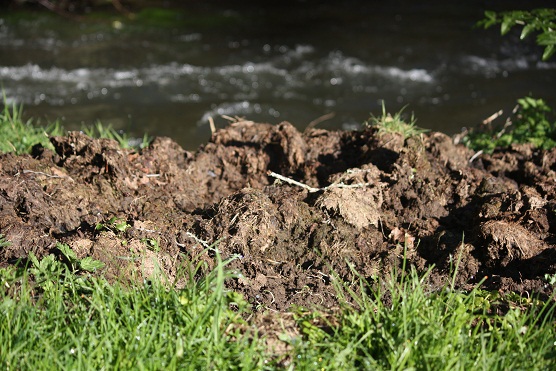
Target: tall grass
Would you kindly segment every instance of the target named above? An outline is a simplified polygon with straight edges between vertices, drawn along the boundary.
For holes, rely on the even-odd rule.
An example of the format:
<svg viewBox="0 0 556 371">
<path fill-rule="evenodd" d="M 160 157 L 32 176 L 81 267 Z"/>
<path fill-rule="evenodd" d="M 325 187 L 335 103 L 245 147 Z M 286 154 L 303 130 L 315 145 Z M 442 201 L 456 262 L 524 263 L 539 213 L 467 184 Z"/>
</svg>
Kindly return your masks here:
<svg viewBox="0 0 556 371">
<path fill-rule="evenodd" d="M 294 344 L 297 355 L 293 360 L 297 368 L 304 369 L 427 370 L 514 370 L 518 369 L 537 370 L 553 369 L 556 365 L 556 334 L 554 318 L 555 305 L 553 300 L 547 301 L 517 299 L 522 305 L 509 301 L 510 308 L 504 314 L 497 314 L 493 309 L 501 297 L 477 288 L 468 293 L 457 291 L 450 283 L 440 290 L 432 291 L 428 283 L 429 273 L 420 276 L 412 268 L 409 274 L 393 273 L 389 280 L 369 283 L 362 279 L 355 286 L 359 288 L 358 293 L 349 285 L 337 281 L 337 288 L 345 303 L 340 316 L 331 323 L 330 318 L 318 312 L 300 312 L 298 322 L 305 336 L 303 340 Z"/>
<path fill-rule="evenodd" d="M 56 285 L 37 285 L 23 269 L 0 269 L 2 287 L 0 294 L 0 369 L 15 369 L 97 370 L 104 369 L 189 369 L 193 370 L 216 369 L 235 369 L 250 370 L 262 367 L 264 353 L 256 338 L 256 332 L 250 330 L 242 318 L 247 305 L 240 297 L 224 289 L 224 280 L 229 276 L 224 269 L 226 262 L 220 262 L 212 273 L 198 280 L 184 274 L 180 279 L 186 278 L 188 283 L 183 290 L 170 289 L 169 282 L 155 281 L 129 287 L 120 283 L 110 284 L 105 279 L 73 275 L 62 263 L 49 270 L 50 278 Z"/>
<path fill-rule="evenodd" d="M 15 152 L 16 154 L 29 153 L 34 145 L 39 143 L 48 148 L 53 149 L 49 140 L 49 136 L 63 135 L 65 133 L 58 121 L 56 121 L 45 127 L 34 126 L 32 120 L 24 121 L 22 117 L 22 106 L 12 105 L 8 105 L 4 97 L 4 107 L 0 114 L 0 152 Z"/>
<path fill-rule="evenodd" d="M 67 135 L 66 131 L 62 126 L 58 120 L 45 126 L 34 125 L 32 120 L 23 121 L 23 106 L 14 104 L 9 105 L 4 96 L 4 106 L 0 114 L 0 153 L 13 152 L 16 154 L 30 153 L 33 146 L 40 143 L 44 148 L 54 149 L 48 137 Z M 82 131 L 87 135 L 94 138 L 106 138 L 116 140 L 122 148 L 132 148 L 141 149 L 147 147 L 152 139 L 146 134 L 141 138 L 131 138 L 125 133 L 115 129 L 110 125 L 106 125 L 99 122 L 92 126 L 86 126 L 82 127 Z"/>
<path fill-rule="evenodd" d="M 429 274 L 420 275 L 413 269 L 394 271 L 389 279 L 369 281 L 363 279 L 350 283 L 334 280 L 341 305 L 340 311 L 332 312 L 296 309 L 299 336 L 276 335 L 292 346 L 289 354 L 271 354 L 257 334 L 256 322 L 248 322 L 252 309 L 240 295 L 225 289 L 225 280 L 231 277 L 215 249 L 218 263 L 213 272 L 198 279 L 200 264 L 186 268 L 176 280 L 188 283 L 181 290 L 163 278 L 130 286 L 77 272 L 49 256 L 29 268 L 0 268 L 0 367 L 8 370 L 19 369 L 195 369 L 244 370 L 289 368 L 304 370 L 429 370 L 464 370 L 553 369 L 556 364 L 556 335 L 553 300 L 544 301 L 514 297 L 510 300 L 477 288 L 467 293 L 456 290 L 451 282 L 441 289 L 431 289 Z M 506 306 L 503 312 L 497 311 L 502 299 Z"/>
</svg>

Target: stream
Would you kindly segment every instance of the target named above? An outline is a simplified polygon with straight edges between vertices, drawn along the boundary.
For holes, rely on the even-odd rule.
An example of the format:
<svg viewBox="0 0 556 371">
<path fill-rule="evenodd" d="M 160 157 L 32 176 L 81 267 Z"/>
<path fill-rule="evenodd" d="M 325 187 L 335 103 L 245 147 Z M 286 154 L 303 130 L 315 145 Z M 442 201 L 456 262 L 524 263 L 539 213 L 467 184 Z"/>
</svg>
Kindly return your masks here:
<svg viewBox="0 0 556 371">
<path fill-rule="evenodd" d="M 534 44 L 534 35 L 520 42 L 518 29 L 502 37 L 497 27 L 486 30 L 473 27 L 486 9 L 506 10 L 523 8 L 518 1 L 417 2 L 413 1 L 270 1 L 265 3 L 250 1 L 188 1 L 167 9 L 145 9 L 129 20 L 118 14 L 91 14 L 79 21 L 66 19 L 46 11 L 0 9 L 0 84 L 8 103 L 24 104 L 24 114 L 43 124 L 59 119 L 66 129 L 79 129 L 98 120 L 139 138 L 144 134 L 170 136 L 187 149 L 194 149 L 210 137 L 209 118 L 213 118 L 217 127 L 224 127 L 229 120 L 221 116 L 244 117 L 252 121 L 278 123 L 286 120 L 301 129 L 312 123 L 326 129 L 356 129 L 372 115 L 381 115 L 383 101 L 392 114 L 403 109 L 408 119 L 413 112 L 419 126 L 452 134 L 478 123 L 503 108 L 505 118 L 511 111 L 517 99 L 530 94 L 556 108 L 556 57 L 543 63 L 540 59 L 543 50 Z M 527 6 L 550 6 L 550 1 L 530 1 Z"/>
</svg>

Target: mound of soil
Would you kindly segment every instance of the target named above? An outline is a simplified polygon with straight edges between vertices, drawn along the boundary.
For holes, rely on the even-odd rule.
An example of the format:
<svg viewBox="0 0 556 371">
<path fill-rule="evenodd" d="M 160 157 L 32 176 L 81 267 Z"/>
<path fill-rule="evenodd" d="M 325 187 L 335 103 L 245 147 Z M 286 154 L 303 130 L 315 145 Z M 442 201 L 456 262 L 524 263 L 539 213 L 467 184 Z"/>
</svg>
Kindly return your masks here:
<svg viewBox="0 0 556 371">
<path fill-rule="evenodd" d="M 434 265 L 431 282 L 442 285 L 452 278 L 453 267 L 459 262 L 456 281 L 460 288 L 468 288 L 485 278 L 486 289 L 545 294 L 551 292 L 544 275 L 556 273 L 555 225 L 556 197 L 556 150 L 545 151 L 518 144 L 505 151 L 478 156 L 442 133 L 431 133 L 406 139 L 399 135 L 379 133 L 373 127 L 358 131 L 330 131 L 314 129 L 301 133 L 287 122 L 275 126 L 242 121 L 216 132 L 208 143 L 191 154 L 168 138 L 158 138 L 142 153 L 122 149 L 112 140 L 90 138 L 78 132 L 51 139 L 56 151 L 35 147 L 32 155 L 0 154 L 0 232 L 12 244 L 0 249 L 1 266 L 25 260 L 31 251 L 39 257 L 56 252 L 56 242 L 69 244 L 80 257 L 90 256 L 106 263 L 103 275 L 144 279 L 161 272 L 173 278 L 181 263 L 199 259 L 214 267 L 215 253 L 208 245 L 216 245 L 223 258 L 236 257 L 228 266 L 239 275 L 227 283 L 255 305 L 284 311 L 294 304 L 306 306 L 338 304 L 331 282 L 335 273 L 339 279 L 352 280 L 354 270 L 368 278 L 388 275 L 393 267 L 402 268 L 403 259 L 422 272 Z M 129 228 L 115 228 L 112 217 L 120 218 Z"/>
</svg>

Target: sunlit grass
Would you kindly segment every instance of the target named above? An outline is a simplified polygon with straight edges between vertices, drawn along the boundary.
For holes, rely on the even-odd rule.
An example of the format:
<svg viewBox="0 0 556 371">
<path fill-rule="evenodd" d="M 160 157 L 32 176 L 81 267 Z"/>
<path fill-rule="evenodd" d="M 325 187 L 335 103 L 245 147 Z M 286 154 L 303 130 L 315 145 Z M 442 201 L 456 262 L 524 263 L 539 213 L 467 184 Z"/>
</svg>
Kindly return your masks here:
<svg viewBox="0 0 556 371">
<path fill-rule="evenodd" d="M 379 134 L 390 133 L 394 133 L 401 134 L 405 139 L 427 132 L 428 130 L 420 128 L 416 125 L 416 119 L 412 114 L 408 122 L 403 117 L 403 108 L 392 116 L 390 113 L 387 113 L 384 102 L 382 102 L 382 114 L 378 116 L 371 115 L 370 119 L 365 122 L 365 126 L 376 127 Z"/>
<path fill-rule="evenodd" d="M 63 135 L 65 132 L 57 121 L 45 127 L 34 126 L 32 120 L 24 121 L 22 117 L 22 106 L 12 105 L 7 104 L 4 97 L 4 107 L 0 115 L 0 152 L 15 152 L 16 154 L 29 153 L 35 144 L 40 144 L 47 148 L 54 149 L 49 140 L 49 136 Z"/>
<path fill-rule="evenodd" d="M 368 283 L 362 279 L 353 285 L 337 282 L 339 295 L 346 299 L 340 315 L 332 320 L 320 312 L 309 312 L 299 311 L 298 322 L 305 336 L 302 341 L 294 343 L 296 355 L 293 359 L 298 369 L 429 370 L 514 370 L 519 369 L 538 370 L 553 369 L 556 365 L 556 334 L 554 316 L 555 305 L 553 301 L 527 300 L 519 297 L 517 301 L 509 301 L 510 308 L 505 314 L 495 314 L 493 308 L 504 298 L 478 289 L 466 293 L 455 290 L 450 284 L 440 290 L 430 291 L 428 283 L 428 274 L 419 275 L 412 268 L 408 274 L 395 273 L 387 280 Z"/>
<path fill-rule="evenodd" d="M 456 290 L 450 283 L 441 289 L 430 289 L 428 274 L 420 275 L 413 270 L 393 272 L 389 279 L 367 281 L 362 278 L 350 283 L 334 280 L 342 308 L 335 312 L 294 308 L 300 336 L 277 335 L 291 346 L 289 353 L 277 355 L 271 353 L 257 333 L 257 323 L 248 320 L 253 309 L 240 295 L 225 288 L 225 280 L 231 277 L 216 253 L 218 264 L 213 272 L 197 279 L 201 263 L 184 269 L 180 278 L 186 281 L 184 289 L 177 289 L 164 278 L 132 285 L 108 282 L 104 279 L 70 269 L 59 261 L 50 258 L 46 264 L 37 263 L 28 268 L 0 268 L 0 345 L 0 364 L 3 369 L 221 369 L 261 370 L 287 367 L 304 370 L 377 370 L 404 369 L 465 370 L 552 369 L 556 364 L 556 334 L 554 318 L 554 302 L 514 296 L 506 297 L 476 289 L 467 293 Z M 506 309 L 501 314 L 495 309 L 503 302 Z"/>
<path fill-rule="evenodd" d="M 46 148 L 54 150 L 49 138 L 53 136 L 62 136 L 68 133 L 57 120 L 45 126 L 34 125 L 33 120 L 24 121 L 23 116 L 23 105 L 8 104 L 4 96 L 4 107 L 0 114 L 0 153 L 14 152 L 16 154 L 30 153 L 33 146 L 39 144 Z M 141 138 L 130 138 L 125 132 L 114 129 L 110 124 L 106 125 L 99 122 L 91 126 L 85 126 L 81 129 L 85 134 L 93 138 L 106 138 L 116 140 L 122 148 L 134 148 L 141 149 L 147 147 L 152 139 L 146 134 Z"/>
<path fill-rule="evenodd" d="M 6 268 L 0 270 L 1 287 L 0 292 L 0 364 L 2 369 L 47 369 L 88 370 L 111 369 L 204 369 L 233 369 L 254 370 L 262 367 L 264 351 L 256 337 L 256 332 L 249 329 L 242 317 L 246 309 L 246 304 L 241 297 L 224 289 L 224 281 L 229 275 L 224 269 L 226 262 L 220 262 L 214 271 L 203 278 L 196 280 L 182 272 L 189 283 L 182 289 L 169 289 L 171 283 L 163 280 L 143 283 L 128 287 L 120 283 L 109 284 L 105 279 L 73 274 L 63 264 L 50 262 L 43 269 L 41 284 L 34 280 L 35 276 L 25 269 Z M 55 285 L 45 285 L 52 281 Z"/>
<path fill-rule="evenodd" d="M 105 125 L 100 122 L 96 122 L 93 126 L 85 126 L 81 129 L 85 134 L 93 138 L 104 138 L 116 140 L 122 148 L 137 148 L 142 149 L 147 147 L 152 139 L 146 134 L 144 134 L 143 138 L 130 138 L 125 132 L 116 130 L 110 125 Z"/>
</svg>

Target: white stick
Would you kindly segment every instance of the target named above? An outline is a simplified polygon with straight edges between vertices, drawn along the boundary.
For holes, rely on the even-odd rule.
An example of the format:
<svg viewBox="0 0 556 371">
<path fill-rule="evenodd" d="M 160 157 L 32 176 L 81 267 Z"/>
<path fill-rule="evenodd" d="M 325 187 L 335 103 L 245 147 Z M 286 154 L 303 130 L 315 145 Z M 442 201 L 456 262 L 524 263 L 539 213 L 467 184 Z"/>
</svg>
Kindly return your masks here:
<svg viewBox="0 0 556 371">
<path fill-rule="evenodd" d="M 281 175 L 271 171 L 268 171 L 268 175 L 278 179 L 287 183 L 301 187 L 306 189 L 310 192 L 312 193 L 321 191 L 322 189 L 309 186 L 305 184 L 292 179 Z"/>
<path fill-rule="evenodd" d="M 216 130 L 213 118 L 210 115 L 208 119 L 211 132 L 212 136 L 216 131 Z"/>
<path fill-rule="evenodd" d="M 276 178 L 289 184 L 295 185 L 307 189 L 311 193 L 323 191 L 333 188 L 362 188 L 370 185 L 370 183 L 363 183 L 351 184 L 347 185 L 342 182 L 338 183 L 334 183 L 328 186 L 321 188 L 315 188 L 295 180 L 268 170 L 267 174 L 272 177 Z"/>
</svg>

